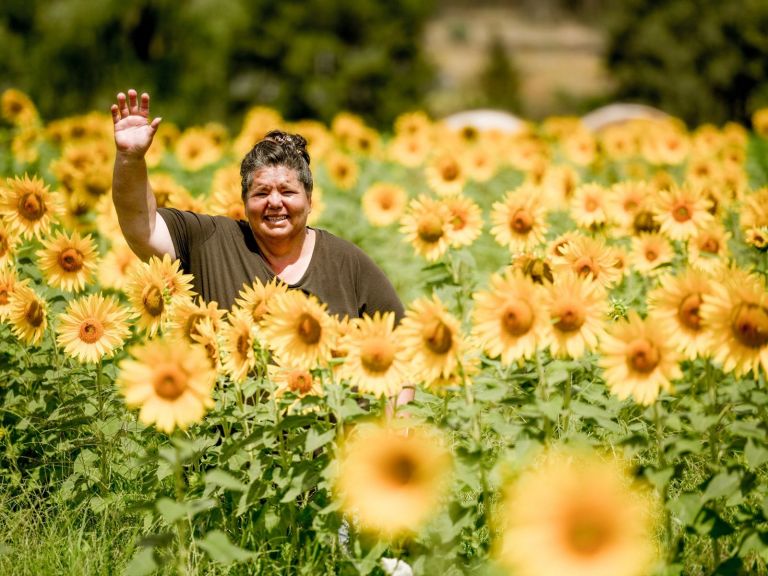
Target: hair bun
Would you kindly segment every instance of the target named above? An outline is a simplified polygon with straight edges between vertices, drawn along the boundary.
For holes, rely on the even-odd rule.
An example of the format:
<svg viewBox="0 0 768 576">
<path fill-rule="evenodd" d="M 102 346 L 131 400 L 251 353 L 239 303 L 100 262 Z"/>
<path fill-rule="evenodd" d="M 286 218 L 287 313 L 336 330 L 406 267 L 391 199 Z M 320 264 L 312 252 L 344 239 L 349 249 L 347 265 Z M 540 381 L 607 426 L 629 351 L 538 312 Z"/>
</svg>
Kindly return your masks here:
<svg viewBox="0 0 768 576">
<path fill-rule="evenodd" d="M 305 138 L 298 134 L 293 134 L 278 130 L 272 130 L 264 136 L 264 140 L 269 140 L 277 144 L 286 151 L 302 157 L 309 166 L 310 158 L 307 148 L 307 142 Z"/>
</svg>

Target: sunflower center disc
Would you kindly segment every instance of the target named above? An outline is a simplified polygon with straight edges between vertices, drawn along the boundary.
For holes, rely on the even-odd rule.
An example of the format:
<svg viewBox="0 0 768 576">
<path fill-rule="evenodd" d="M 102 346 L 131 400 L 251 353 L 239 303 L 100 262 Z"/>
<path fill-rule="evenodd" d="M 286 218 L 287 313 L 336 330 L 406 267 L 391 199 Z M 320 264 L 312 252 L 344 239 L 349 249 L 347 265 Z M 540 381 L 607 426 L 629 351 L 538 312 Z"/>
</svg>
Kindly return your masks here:
<svg viewBox="0 0 768 576">
<path fill-rule="evenodd" d="M 659 363 L 660 359 L 660 355 L 657 347 L 653 345 L 650 341 L 644 338 L 634 340 L 627 346 L 627 361 L 631 369 L 642 374 L 647 374 L 653 371 Z"/>
<path fill-rule="evenodd" d="M 18 210 L 21 215 L 28 220 L 36 221 L 43 217 L 45 213 L 45 207 L 41 197 L 37 194 L 32 192 L 28 192 L 21 197 L 18 203 Z"/>
<path fill-rule="evenodd" d="M 237 337 L 236 348 L 238 355 L 242 358 L 247 358 L 248 354 L 251 348 L 249 336 L 241 334 Z"/>
<path fill-rule="evenodd" d="M 700 250 L 707 253 L 716 254 L 718 253 L 720 247 L 719 243 L 717 239 L 713 237 L 707 237 L 704 241 L 700 243 Z"/>
<path fill-rule="evenodd" d="M 386 477 L 390 479 L 392 483 L 398 486 L 404 486 L 410 483 L 415 475 L 417 469 L 416 464 L 410 456 L 402 453 L 398 453 L 391 456 L 384 464 Z"/>
<path fill-rule="evenodd" d="M 677 313 L 678 320 L 687 328 L 694 331 L 699 331 L 701 327 L 700 307 L 702 302 L 701 294 L 694 293 L 686 296 L 680 303 Z"/>
<path fill-rule="evenodd" d="M 646 252 L 646 258 L 649 262 L 653 262 L 654 261 L 658 258 L 658 254 L 655 250 L 651 249 L 647 249 Z"/>
<path fill-rule="evenodd" d="M 526 234 L 533 228 L 533 219 L 530 213 L 524 209 L 518 209 L 512 216 L 510 219 L 510 226 L 517 234 Z"/>
<path fill-rule="evenodd" d="M 94 318 L 91 318 L 81 323 L 79 330 L 79 339 L 86 343 L 91 344 L 99 340 L 104 333 L 104 329 L 102 323 L 98 320 Z"/>
<path fill-rule="evenodd" d="M 516 337 L 526 334 L 530 329 L 533 323 L 534 317 L 533 313 L 529 305 L 524 302 L 517 302 L 507 306 L 502 314 L 501 319 L 503 329 L 509 334 Z"/>
<path fill-rule="evenodd" d="M 584 511 L 585 517 L 583 516 L 573 519 L 567 529 L 567 540 L 571 548 L 578 554 L 584 556 L 591 556 L 595 554 L 605 546 L 611 538 L 612 530 L 606 518 L 598 518 L 594 517 L 594 511 Z"/>
<path fill-rule="evenodd" d="M 647 211 L 642 211 L 637 213 L 633 221 L 633 227 L 636 233 L 647 232 L 655 232 L 659 230 L 659 226 L 656 222 L 651 212 Z"/>
<path fill-rule="evenodd" d="M 308 345 L 313 345 L 320 341 L 322 329 L 317 319 L 307 313 L 302 313 L 298 322 L 298 335 L 303 342 Z"/>
<path fill-rule="evenodd" d="M 742 344 L 750 348 L 758 349 L 768 344 L 768 308 L 754 304 L 741 303 L 736 310 L 731 323 L 731 329 L 736 339 Z"/>
<path fill-rule="evenodd" d="M 440 355 L 447 353 L 451 349 L 453 340 L 451 329 L 446 324 L 439 320 L 435 320 L 434 322 L 425 326 L 422 332 L 422 337 L 428 349 L 434 353 Z"/>
<path fill-rule="evenodd" d="M 150 285 L 145 291 L 142 298 L 142 303 L 144 308 L 148 314 L 154 317 L 161 315 L 164 309 L 164 302 L 161 290 L 156 285 Z"/>
<path fill-rule="evenodd" d="M 568 307 L 563 309 L 556 315 L 558 319 L 554 324 L 554 325 L 559 331 L 569 333 L 578 331 L 585 322 L 585 317 L 582 311 L 574 307 Z"/>
<path fill-rule="evenodd" d="M 361 362 L 364 368 L 369 371 L 375 373 L 382 373 L 387 371 L 394 361 L 394 352 L 393 348 L 390 344 L 383 342 L 372 342 L 364 345 L 361 355 Z"/>
<path fill-rule="evenodd" d="M 432 214 L 425 214 L 420 219 L 417 230 L 417 233 L 420 239 L 425 242 L 430 244 L 438 242 L 444 236 L 443 223 L 439 216 Z"/>
<path fill-rule="evenodd" d="M 450 182 L 458 178 L 460 172 L 458 167 L 455 162 L 449 162 L 444 165 L 442 169 L 441 174 L 443 180 Z"/>
<path fill-rule="evenodd" d="M 310 374 L 305 371 L 295 371 L 289 375 L 288 384 L 288 388 L 292 391 L 298 394 L 306 394 L 311 390 L 312 384 L 312 379 Z"/>
<path fill-rule="evenodd" d="M 171 369 L 157 375 L 153 383 L 154 390 L 158 396 L 166 400 L 173 401 L 180 397 L 186 388 L 185 378 L 174 369 Z"/>
<path fill-rule="evenodd" d="M 29 325 L 36 328 L 43 324 L 44 318 L 44 312 L 42 307 L 36 300 L 32 300 L 27 306 L 25 312 L 25 317 Z"/>
<path fill-rule="evenodd" d="M 546 261 L 536 258 L 527 263 L 524 269 L 525 273 L 535 282 L 538 284 L 543 284 L 545 280 L 552 282 L 553 280 L 553 275 L 551 267 Z"/>
<path fill-rule="evenodd" d="M 583 278 L 587 277 L 591 274 L 594 278 L 598 278 L 599 271 L 592 259 L 586 256 L 583 256 L 576 261 L 573 268 L 577 275 Z"/>
<path fill-rule="evenodd" d="M 9 300 L 9 292 L 7 288 L 0 288 L 0 306 L 4 306 L 8 304 Z"/>
<path fill-rule="evenodd" d="M 83 265 L 83 254 L 74 248 L 67 248 L 58 255 L 58 263 L 63 270 L 70 273 L 74 273 L 82 269 Z"/>
<path fill-rule="evenodd" d="M 691 215 L 690 210 L 687 205 L 678 205 L 673 209 L 672 214 L 673 218 L 678 222 L 685 222 L 691 219 Z"/>
</svg>

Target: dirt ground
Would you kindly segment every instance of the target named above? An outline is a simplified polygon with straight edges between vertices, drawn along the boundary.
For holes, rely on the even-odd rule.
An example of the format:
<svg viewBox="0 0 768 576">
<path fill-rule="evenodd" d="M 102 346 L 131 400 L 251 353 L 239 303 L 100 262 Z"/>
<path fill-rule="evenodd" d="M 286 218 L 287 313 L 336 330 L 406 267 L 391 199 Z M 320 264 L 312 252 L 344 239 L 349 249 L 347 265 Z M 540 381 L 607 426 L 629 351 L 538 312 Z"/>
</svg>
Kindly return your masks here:
<svg viewBox="0 0 768 576">
<path fill-rule="evenodd" d="M 439 84 L 429 100 L 430 109 L 438 116 L 465 109 L 476 93 L 476 80 L 487 59 L 487 47 L 494 36 L 500 38 L 521 74 L 522 82 L 523 116 L 536 120 L 548 115 L 569 113 L 568 102 L 589 98 L 601 94 L 611 85 L 601 61 L 603 41 L 598 31 L 573 20 L 544 21 L 540 19 L 533 20 L 511 8 L 504 7 L 464 8 L 445 8 L 427 27 L 425 38 L 427 54 L 439 70 Z"/>
</svg>

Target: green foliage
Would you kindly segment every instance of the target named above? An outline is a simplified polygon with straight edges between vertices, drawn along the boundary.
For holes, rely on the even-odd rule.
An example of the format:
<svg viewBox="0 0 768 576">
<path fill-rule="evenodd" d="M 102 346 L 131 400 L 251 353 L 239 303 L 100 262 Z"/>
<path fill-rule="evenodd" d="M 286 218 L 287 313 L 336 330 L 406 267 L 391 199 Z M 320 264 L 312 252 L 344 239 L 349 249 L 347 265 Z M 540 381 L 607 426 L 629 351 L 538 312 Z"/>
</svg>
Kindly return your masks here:
<svg viewBox="0 0 768 576">
<path fill-rule="evenodd" d="M 721 3 L 704 0 L 627 0 L 616 3 L 606 3 L 606 19 L 608 38 L 607 65 L 617 84 L 616 97 L 651 104 L 694 125 L 706 122 L 722 123 L 729 120 L 747 122 L 752 111 L 768 103 L 768 5 L 760 0 L 739 0 Z"/>
<path fill-rule="evenodd" d="M 163 105 L 155 107 L 158 115 L 171 115 L 181 126 L 213 120 L 235 122 L 248 107 L 259 104 L 274 106 L 289 119 L 316 118 L 328 121 L 341 109 L 358 112 L 377 125 L 388 123 L 399 113 L 418 105 L 430 83 L 431 71 L 420 53 L 419 37 L 432 3 L 407 0 L 385 3 L 368 0 L 309 1 L 296 3 L 239 0 L 184 2 L 144 0 L 127 4 L 113 1 L 62 0 L 57 2 L 12 0 L 0 6 L 0 89 L 13 86 L 31 94 L 45 118 L 51 119 L 95 109 L 106 111 L 118 91 L 133 87 L 150 92 Z"/>
<path fill-rule="evenodd" d="M 487 60 L 479 78 L 479 83 L 481 90 L 481 105 L 504 109 L 521 115 L 521 109 L 520 86 L 521 82 L 520 73 L 513 60 L 508 54 L 502 38 L 494 36 L 487 49 Z"/>
</svg>

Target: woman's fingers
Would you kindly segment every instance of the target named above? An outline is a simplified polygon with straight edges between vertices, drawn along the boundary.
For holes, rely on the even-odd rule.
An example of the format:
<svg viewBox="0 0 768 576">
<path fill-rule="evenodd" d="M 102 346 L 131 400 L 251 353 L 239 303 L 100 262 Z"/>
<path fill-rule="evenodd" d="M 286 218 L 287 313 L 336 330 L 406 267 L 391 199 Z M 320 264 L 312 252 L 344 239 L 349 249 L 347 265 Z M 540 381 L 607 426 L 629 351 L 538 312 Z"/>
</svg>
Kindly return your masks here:
<svg viewBox="0 0 768 576">
<path fill-rule="evenodd" d="M 149 108 L 150 98 L 148 93 L 142 93 L 140 98 L 135 89 L 129 89 L 126 96 L 124 92 L 117 93 L 117 104 L 111 105 L 111 110 L 114 123 L 131 115 L 140 115 L 146 118 L 149 114 Z"/>
<path fill-rule="evenodd" d="M 149 113 L 149 107 L 150 97 L 145 91 L 141 96 L 139 107 L 139 113 L 147 117 Z"/>
<path fill-rule="evenodd" d="M 129 111 L 127 103 L 126 96 L 124 93 L 120 92 L 117 96 L 117 105 L 121 118 L 125 118 L 129 115 Z"/>
<path fill-rule="evenodd" d="M 137 92 L 133 89 L 129 89 L 128 94 L 128 104 L 129 110 L 131 114 L 138 114 L 139 112 L 137 100 Z"/>
</svg>

